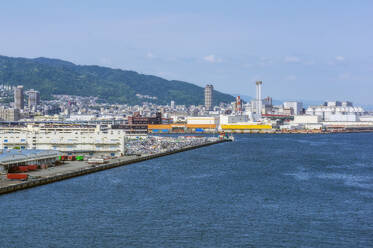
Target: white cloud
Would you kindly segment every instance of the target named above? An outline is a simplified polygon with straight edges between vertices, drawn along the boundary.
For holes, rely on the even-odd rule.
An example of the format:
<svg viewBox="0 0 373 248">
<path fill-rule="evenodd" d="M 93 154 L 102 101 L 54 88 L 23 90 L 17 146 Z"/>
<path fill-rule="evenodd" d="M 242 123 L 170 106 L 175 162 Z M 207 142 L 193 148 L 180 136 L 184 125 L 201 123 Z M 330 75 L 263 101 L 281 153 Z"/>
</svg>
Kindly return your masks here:
<svg viewBox="0 0 373 248">
<path fill-rule="evenodd" d="M 213 54 L 207 56 L 206 55 L 203 59 L 208 62 L 213 63 L 219 63 L 223 61 L 222 59 L 217 57 Z"/>
<path fill-rule="evenodd" d="M 287 63 L 299 63 L 301 61 L 300 58 L 299 58 L 295 56 L 287 56 L 284 58 L 284 62 Z"/>
<path fill-rule="evenodd" d="M 153 54 L 154 53 L 149 52 L 146 54 L 146 55 L 147 58 L 152 59 L 157 57 Z"/>
<path fill-rule="evenodd" d="M 297 79 L 298 78 L 294 75 L 289 75 L 284 79 L 288 81 L 293 81 Z"/>
<path fill-rule="evenodd" d="M 333 59 L 331 59 L 326 63 L 331 66 L 336 66 L 342 64 L 343 64 L 344 60 L 345 62 L 345 57 L 341 56 L 337 56 Z"/>
</svg>

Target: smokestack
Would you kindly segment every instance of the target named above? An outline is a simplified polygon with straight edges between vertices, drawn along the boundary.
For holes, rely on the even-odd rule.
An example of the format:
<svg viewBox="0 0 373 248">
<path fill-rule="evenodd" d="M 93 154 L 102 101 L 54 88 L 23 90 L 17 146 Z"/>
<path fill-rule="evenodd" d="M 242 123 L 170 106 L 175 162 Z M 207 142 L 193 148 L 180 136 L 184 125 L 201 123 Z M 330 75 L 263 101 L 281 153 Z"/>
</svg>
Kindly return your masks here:
<svg viewBox="0 0 373 248">
<path fill-rule="evenodd" d="M 242 99 L 241 101 L 240 96 L 237 96 L 236 99 L 236 107 L 235 111 L 237 112 L 242 111 Z"/>
<path fill-rule="evenodd" d="M 257 99 L 256 109 L 257 115 L 258 113 L 261 118 L 262 103 L 262 99 L 261 92 L 262 81 L 256 81 L 256 101 Z"/>
</svg>

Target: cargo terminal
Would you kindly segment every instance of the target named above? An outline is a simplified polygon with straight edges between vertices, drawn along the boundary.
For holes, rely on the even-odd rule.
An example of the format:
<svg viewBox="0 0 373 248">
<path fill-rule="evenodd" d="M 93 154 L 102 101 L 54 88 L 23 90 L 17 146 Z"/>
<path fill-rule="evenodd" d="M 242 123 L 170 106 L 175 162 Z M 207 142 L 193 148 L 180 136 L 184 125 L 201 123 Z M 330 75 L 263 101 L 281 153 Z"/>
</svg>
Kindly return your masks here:
<svg viewBox="0 0 373 248">
<path fill-rule="evenodd" d="M 152 137 L 139 137 L 135 139 L 126 140 L 126 154 L 118 157 L 96 157 L 85 156 L 77 155 L 61 155 L 62 153 L 54 150 L 50 151 L 41 150 L 11 149 L 3 150 L 0 156 L 0 194 L 8 193 L 70 178 L 130 164 L 160 157 L 215 144 L 231 141 L 226 135 L 218 137 L 195 137 L 189 136 L 167 137 L 154 136 Z"/>
<path fill-rule="evenodd" d="M 93 153 L 109 154 L 113 156 L 124 154 L 125 150 L 125 140 L 131 138 L 123 129 L 114 129 L 99 125 L 60 124 L 55 123 L 51 124 L 35 124 L 0 126 L 0 150 L 14 149 L 53 150 L 58 151 L 66 154 Z"/>
</svg>

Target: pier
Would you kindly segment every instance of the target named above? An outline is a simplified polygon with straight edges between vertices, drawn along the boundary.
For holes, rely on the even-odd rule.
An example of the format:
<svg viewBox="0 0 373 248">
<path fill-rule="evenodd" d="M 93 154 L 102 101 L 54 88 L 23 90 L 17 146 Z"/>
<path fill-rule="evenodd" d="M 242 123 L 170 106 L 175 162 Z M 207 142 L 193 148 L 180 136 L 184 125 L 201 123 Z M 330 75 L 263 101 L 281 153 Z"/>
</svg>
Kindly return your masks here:
<svg viewBox="0 0 373 248">
<path fill-rule="evenodd" d="M 146 155 L 136 156 L 126 156 L 110 160 L 109 163 L 92 165 L 87 163 L 86 161 L 69 161 L 65 164 L 53 167 L 47 169 L 30 172 L 28 174 L 30 179 L 27 181 L 14 181 L 6 180 L 0 181 L 0 195 L 34 187 L 59 181 L 92 173 L 117 167 L 124 166 L 135 163 L 153 159 L 177 153 L 212 145 L 230 141 L 231 140 L 216 140 L 193 146 L 188 146 L 175 150 Z"/>
</svg>

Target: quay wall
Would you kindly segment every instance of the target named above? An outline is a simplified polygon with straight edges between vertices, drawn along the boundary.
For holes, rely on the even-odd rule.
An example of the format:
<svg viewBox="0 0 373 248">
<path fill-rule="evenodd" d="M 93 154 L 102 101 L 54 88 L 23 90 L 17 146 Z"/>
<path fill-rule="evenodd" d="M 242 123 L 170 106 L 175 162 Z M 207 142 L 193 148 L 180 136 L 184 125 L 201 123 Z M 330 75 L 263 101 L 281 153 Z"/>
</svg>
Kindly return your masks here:
<svg viewBox="0 0 373 248">
<path fill-rule="evenodd" d="M 28 181 L 23 182 L 16 184 L 3 187 L 0 188 L 0 195 L 38 186 L 55 182 L 88 174 L 117 167 L 127 165 L 152 159 L 169 155 L 199 148 L 229 141 L 230 140 L 217 140 L 219 141 L 210 142 L 194 146 L 188 146 L 181 149 L 143 156 L 134 159 L 109 163 L 106 164 L 92 165 L 88 168 L 78 169 L 76 171 L 64 173 L 59 175 L 54 175 L 39 179 L 35 179 Z"/>
</svg>

